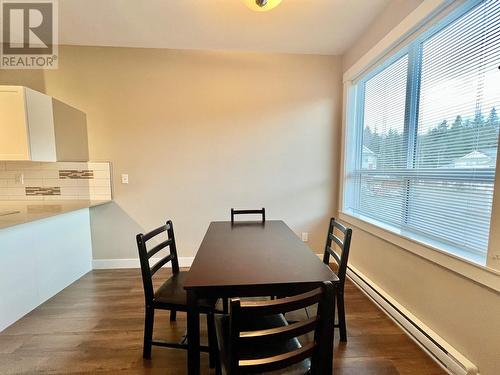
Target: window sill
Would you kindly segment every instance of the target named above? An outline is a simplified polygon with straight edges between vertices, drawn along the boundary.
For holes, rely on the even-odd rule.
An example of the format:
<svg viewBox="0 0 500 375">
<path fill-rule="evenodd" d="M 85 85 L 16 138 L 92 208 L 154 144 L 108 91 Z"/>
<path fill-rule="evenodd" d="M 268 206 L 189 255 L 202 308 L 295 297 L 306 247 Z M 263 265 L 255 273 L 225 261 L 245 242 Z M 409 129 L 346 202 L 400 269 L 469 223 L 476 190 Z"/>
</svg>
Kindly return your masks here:
<svg viewBox="0 0 500 375">
<path fill-rule="evenodd" d="M 344 212 L 340 212 L 339 218 L 351 225 L 399 247 L 414 254 L 439 265 L 498 292 L 500 292 L 500 272 L 490 268 L 485 267 L 436 248 L 426 245 L 404 236 L 385 229 Z"/>
</svg>

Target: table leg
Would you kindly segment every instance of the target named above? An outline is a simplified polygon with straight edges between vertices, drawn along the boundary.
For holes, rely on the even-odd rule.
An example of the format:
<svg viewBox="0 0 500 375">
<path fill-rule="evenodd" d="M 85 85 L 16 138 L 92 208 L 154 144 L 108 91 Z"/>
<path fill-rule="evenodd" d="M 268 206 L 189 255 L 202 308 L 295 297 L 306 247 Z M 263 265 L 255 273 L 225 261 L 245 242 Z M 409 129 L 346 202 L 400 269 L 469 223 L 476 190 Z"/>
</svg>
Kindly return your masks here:
<svg viewBox="0 0 500 375">
<path fill-rule="evenodd" d="M 327 366 L 324 373 L 327 374 L 333 374 L 333 363 L 334 341 L 334 334 L 336 302 L 336 291 L 338 287 L 338 286 L 335 282 L 334 287 L 334 289 L 332 305 L 331 325 L 331 329 L 329 332 L 329 341 L 328 339 L 329 344 L 327 353 L 329 353 L 329 355 L 326 361 L 327 365 Z"/>
<path fill-rule="evenodd" d="M 188 351 L 188 375 L 200 375 L 200 335 L 199 314 L 197 306 L 198 303 L 196 293 L 191 290 L 187 291 L 188 308 L 187 317 Z"/>
<path fill-rule="evenodd" d="M 313 357 L 311 372 L 312 375 L 333 375 L 333 362 L 334 336 L 336 293 L 336 284 L 326 284 L 323 289 L 327 295 L 318 305 L 318 313 L 321 318 L 321 323 L 319 337 L 319 347 L 318 354 Z"/>
</svg>

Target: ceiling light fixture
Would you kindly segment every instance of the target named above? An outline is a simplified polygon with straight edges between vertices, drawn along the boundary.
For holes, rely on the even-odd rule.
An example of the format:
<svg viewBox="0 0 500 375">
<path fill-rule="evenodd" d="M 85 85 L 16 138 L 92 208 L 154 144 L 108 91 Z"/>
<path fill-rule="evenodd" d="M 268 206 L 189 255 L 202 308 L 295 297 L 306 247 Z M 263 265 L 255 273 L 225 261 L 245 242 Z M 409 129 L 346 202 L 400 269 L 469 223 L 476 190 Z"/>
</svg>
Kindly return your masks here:
<svg viewBox="0 0 500 375">
<path fill-rule="evenodd" d="M 252 10 L 262 12 L 270 10 L 274 8 L 281 3 L 281 0 L 245 0 L 246 5 Z"/>
</svg>

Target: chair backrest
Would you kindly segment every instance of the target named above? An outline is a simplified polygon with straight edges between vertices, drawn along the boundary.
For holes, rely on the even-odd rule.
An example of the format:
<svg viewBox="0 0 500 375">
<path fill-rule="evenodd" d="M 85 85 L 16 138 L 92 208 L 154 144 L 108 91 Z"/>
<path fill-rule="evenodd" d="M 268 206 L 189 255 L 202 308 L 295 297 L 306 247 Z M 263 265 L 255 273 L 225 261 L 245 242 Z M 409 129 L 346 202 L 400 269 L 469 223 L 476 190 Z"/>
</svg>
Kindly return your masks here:
<svg viewBox="0 0 500 375">
<path fill-rule="evenodd" d="M 334 307 L 335 299 L 333 283 L 325 281 L 319 288 L 303 294 L 279 299 L 262 301 L 241 301 L 237 299 L 231 299 L 229 353 L 231 374 L 248 373 L 256 373 L 279 370 L 300 362 L 311 357 L 311 374 L 322 374 L 331 373 L 332 360 L 328 353 L 333 351 Z M 269 315 L 282 314 L 308 307 L 318 302 L 317 314 L 305 320 L 274 328 L 255 331 L 241 331 L 246 319 Z M 300 348 L 288 351 L 279 355 L 265 358 L 241 359 L 239 355 L 241 346 L 257 346 L 272 340 L 273 344 L 299 337 L 314 331 L 313 340 L 305 344 Z"/>
<path fill-rule="evenodd" d="M 236 210 L 233 208 L 231 208 L 231 223 L 235 223 L 234 222 L 235 215 L 250 215 L 248 214 L 256 215 L 254 214 L 262 215 L 262 221 L 264 224 L 265 220 L 265 208 L 263 208 L 259 210 Z"/>
<path fill-rule="evenodd" d="M 338 265 L 337 275 L 339 278 L 341 286 L 343 286 L 345 281 L 350 246 L 352 233 L 352 229 L 346 227 L 334 218 L 331 218 L 328 231 L 324 254 L 323 262 L 328 265 L 331 256 L 334 258 Z M 340 251 L 340 255 L 333 250 L 336 246 Z M 335 232 L 336 228 L 341 234 L 339 237 Z"/>
<path fill-rule="evenodd" d="M 177 252 L 173 227 L 172 221 L 168 220 L 166 224 L 151 231 L 145 234 L 137 234 L 136 238 L 138 249 L 145 295 L 146 305 L 154 299 L 154 291 L 152 279 L 153 275 L 162 267 L 169 262 L 172 261 L 172 273 L 179 273 L 179 268 Z M 157 261 L 154 265 L 150 266 L 149 262 L 150 258 L 166 247 L 169 247 L 169 254 Z M 156 239 L 165 231 L 167 235 L 166 238 L 149 249 L 147 245 L 149 241 Z"/>
</svg>

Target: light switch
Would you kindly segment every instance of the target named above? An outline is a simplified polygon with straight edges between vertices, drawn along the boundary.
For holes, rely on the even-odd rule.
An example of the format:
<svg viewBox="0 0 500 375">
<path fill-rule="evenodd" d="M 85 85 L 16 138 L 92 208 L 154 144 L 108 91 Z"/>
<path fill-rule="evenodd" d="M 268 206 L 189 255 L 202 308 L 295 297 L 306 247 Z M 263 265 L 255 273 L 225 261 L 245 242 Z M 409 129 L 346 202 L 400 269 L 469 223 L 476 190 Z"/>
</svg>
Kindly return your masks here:
<svg viewBox="0 0 500 375">
<path fill-rule="evenodd" d="M 303 242 L 308 242 L 308 232 L 302 232 L 301 234 L 301 238 Z"/>
<path fill-rule="evenodd" d="M 122 184 L 128 184 L 129 182 L 129 178 L 128 174 L 122 174 L 121 176 L 121 180 Z"/>
</svg>

